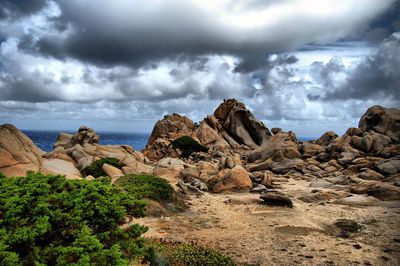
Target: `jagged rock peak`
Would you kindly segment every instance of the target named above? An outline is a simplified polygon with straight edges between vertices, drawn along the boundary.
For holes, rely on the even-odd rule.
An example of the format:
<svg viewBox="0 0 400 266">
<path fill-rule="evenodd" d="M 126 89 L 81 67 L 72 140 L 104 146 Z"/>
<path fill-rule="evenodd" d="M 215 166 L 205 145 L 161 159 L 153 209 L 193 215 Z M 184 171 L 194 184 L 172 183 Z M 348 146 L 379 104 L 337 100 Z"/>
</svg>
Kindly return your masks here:
<svg viewBox="0 0 400 266">
<path fill-rule="evenodd" d="M 256 119 L 252 113 L 247 109 L 243 103 L 239 102 L 235 99 L 230 99 L 225 101 L 218 107 L 215 112 L 221 119 L 227 112 L 226 118 L 220 122 L 225 130 L 228 132 L 231 137 L 236 140 L 239 144 L 243 144 L 254 149 L 265 144 L 269 139 L 272 135 L 268 128 L 260 121 Z"/>
</svg>

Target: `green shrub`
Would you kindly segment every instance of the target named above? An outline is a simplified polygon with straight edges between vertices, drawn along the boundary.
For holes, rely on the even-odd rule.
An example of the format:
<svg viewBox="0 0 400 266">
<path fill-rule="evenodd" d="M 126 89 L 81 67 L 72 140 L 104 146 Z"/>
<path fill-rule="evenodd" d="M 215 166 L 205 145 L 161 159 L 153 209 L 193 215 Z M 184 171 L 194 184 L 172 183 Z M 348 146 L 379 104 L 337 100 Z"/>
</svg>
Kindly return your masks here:
<svg viewBox="0 0 400 266">
<path fill-rule="evenodd" d="M 124 230 L 120 228 L 127 215 L 138 218 L 145 216 L 146 204 L 125 192 L 110 186 L 110 178 L 102 178 L 94 181 L 82 180 L 66 180 L 64 176 L 45 175 L 31 172 L 26 177 L 8 178 L 0 178 L 0 265 L 63 265 L 67 264 L 82 265 L 124 265 L 140 256 L 150 260 L 154 257 L 154 250 L 145 246 L 145 241 L 141 236 L 148 228 L 135 224 Z"/>
<path fill-rule="evenodd" d="M 171 242 L 161 242 L 157 240 L 152 240 L 151 244 L 152 243 L 160 253 L 160 255 L 158 259 L 158 263 L 162 264 L 163 263 L 169 265 L 236 265 L 235 261 L 231 258 L 222 254 L 219 252 L 213 249 L 199 245 L 183 243 Z"/>
<path fill-rule="evenodd" d="M 0 178 L 6 178 L 6 177 L 0 170 Z"/>
<path fill-rule="evenodd" d="M 168 183 L 165 179 L 160 178 L 149 175 L 128 175 L 119 178 L 114 184 L 123 188 L 128 192 L 138 199 L 144 199 L 142 198 L 152 199 L 157 201 L 171 199 L 174 190 Z"/>
<path fill-rule="evenodd" d="M 102 169 L 103 164 L 108 164 L 114 166 L 118 168 L 121 168 L 120 164 L 118 159 L 114 158 L 105 158 L 94 161 L 93 163 L 86 167 L 81 170 L 81 174 L 85 176 L 92 175 L 93 177 L 97 177 L 106 176 L 106 174 Z"/>
<path fill-rule="evenodd" d="M 198 142 L 192 138 L 188 136 L 183 136 L 176 139 L 171 143 L 173 148 L 176 149 L 180 149 L 182 152 L 182 157 L 188 157 L 194 152 L 207 152 L 208 148 L 202 145 Z"/>
</svg>

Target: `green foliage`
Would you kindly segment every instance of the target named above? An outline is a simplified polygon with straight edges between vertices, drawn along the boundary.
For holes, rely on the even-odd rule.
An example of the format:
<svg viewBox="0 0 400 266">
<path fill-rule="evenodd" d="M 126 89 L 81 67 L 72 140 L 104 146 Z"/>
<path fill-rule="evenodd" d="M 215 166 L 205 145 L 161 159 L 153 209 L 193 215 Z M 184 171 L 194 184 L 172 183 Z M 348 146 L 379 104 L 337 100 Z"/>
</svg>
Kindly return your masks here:
<svg viewBox="0 0 400 266">
<path fill-rule="evenodd" d="M 0 178 L 6 178 L 6 177 L 0 170 Z"/>
<path fill-rule="evenodd" d="M 173 148 L 176 149 L 180 149 L 182 152 L 182 157 L 188 157 L 194 152 L 207 152 L 208 148 L 202 145 L 198 142 L 192 138 L 188 136 L 183 136 L 176 139 L 171 143 Z"/>
<path fill-rule="evenodd" d="M 120 228 L 126 216 L 132 216 L 137 218 L 145 216 L 146 204 L 142 201 L 135 199 L 126 192 L 110 186 L 110 178 L 102 178 L 94 181 L 82 180 L 66 180 L 64 176 L 45 175 L 31 172 L 26 177 L 8 178 L 0 178 L 0 265 L 63 265 L 67 264 L 82 265 L 119 265 L 124 264 L 140 256 L 150 260 L 154 257 L 154 250 L 145 247 L 145 240 L 140 237 L 148 228 L 135 224 L 124 230 Z"/>
<path fill-rule="evenodd" d="M 183 243 L 171 242 L 167 243 L 154 240 L 153 239 L 152 243 L 161 254 L 159 260 L 161 260 L 168 265 L 236 265 L 235 261 L 231 258 L 222 254 L 219 252 L 213 249 L 199 245 Z"/>
<path fill-rule="evenodd" d="M 144 199 L 142 198 L 152 199 L 157 201 L 171 199 L 174 190 L 168 183 L 165 179 L 160 178 L 149 175 L 128 175 L 119 178 L 114 184 L 123 188 L 128 192 L 138 199 Z"/>
<path fill-rule="evenodd" d="M 91 175 L 94 177 L 97 177 L 106 176 L 106 174 L 102 169 L 103 164 L 108 164 L 114 166 L 118 168 L 122 168 L 121 167 L 119 163 L 119 160 L 115 158 L 104 158 L 94 161 L 93 163 L 86 167 L 81 170 L 82 175 L 86 176 Z"/>
</svg>

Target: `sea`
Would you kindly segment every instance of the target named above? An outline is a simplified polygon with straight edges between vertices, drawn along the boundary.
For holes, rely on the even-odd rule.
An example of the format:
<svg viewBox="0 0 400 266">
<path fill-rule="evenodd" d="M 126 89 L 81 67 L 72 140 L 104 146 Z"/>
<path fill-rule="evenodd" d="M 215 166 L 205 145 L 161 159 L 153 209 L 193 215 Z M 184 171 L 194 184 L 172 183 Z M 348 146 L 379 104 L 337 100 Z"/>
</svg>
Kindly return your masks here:
<svg viewBox="0 0 400 266">
<path fill-rule="evenodd" d="M 128 145 L 132 146 L 135 150 L 139 151 L 143 149 L 147 143 L 150 133 L 137 133 L 115 132 L 108 132 L 96 131 L 96 134 L 100 135 L 99 145 Z M 57 139 L 59 133 L 61 132 L 73 134 L 76 134 L 76 131 L 50 131 L 28 130 L 22 130 L 22 132 L 28 136 L 39 148 L 46 152 L 49 152 L 53 150 L 53 146 Z"/>
<path fill-rule="evenodd" d="M 149 137 L 152 133 L 137 133 L 115 132 L 106 132 L 99 131 L 95 132 L 100 136 L 99 145 L 128 145 L 132 146 L 135 150 L 139 151 L 143 149 L 147 143 Z M 73 134 L 76 134 L 76 131 L 50 131 L 28 130 L 22 130 L 22 132 L 28 136 L 39 148 L 46 152 L 49 152 L 53 150 L 53 146 L 57 139 L 59 133 L 62 132 Z M 304 137 L 298 137 L 298 140 L 303 140 L 304 142 L 316 138 Z"/>
</svg>

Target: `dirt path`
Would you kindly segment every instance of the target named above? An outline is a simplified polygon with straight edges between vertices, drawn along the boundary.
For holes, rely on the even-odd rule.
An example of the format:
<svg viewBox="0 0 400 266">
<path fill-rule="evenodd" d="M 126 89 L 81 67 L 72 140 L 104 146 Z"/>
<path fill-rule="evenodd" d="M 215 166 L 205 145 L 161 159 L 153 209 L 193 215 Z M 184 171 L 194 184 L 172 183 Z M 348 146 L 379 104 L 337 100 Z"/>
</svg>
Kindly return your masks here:
<svg viewBox="0 0 400 266">
<path fill-rule="evenodd" d="M 188 211 L 168 217 L 158 218 L 146 218 L 140 221 L 150 227 L 150 231 L 145 234 L 146 237 L 151 237 L 190 242 L 194 241 L 200 244 L 212 247 L 232 257 L 242 265 L 294 265 L 298 264 L 311 265 L 400 265 L 400 208 L 392 208 L 377 206 L 370 207 L 338 205 L 330 202 L 316 203 L 305 203 L 293 198 L 294 208 L 274 207 L 259 204 L 259 194 L 244 193 L 240 194 L 212 194 L 206 193 L 200 197 L 192 196 L 189 203 L 190 207 Z M 352 219 L 363 226 L 361 232 L 348 238 L 343 238 L 335 235 L 331 225 L 339 218 Z M 302 180 L 290 180 L 282 189 L 286 194 L 293 196 L 306 187 Z"/>
</svg>

